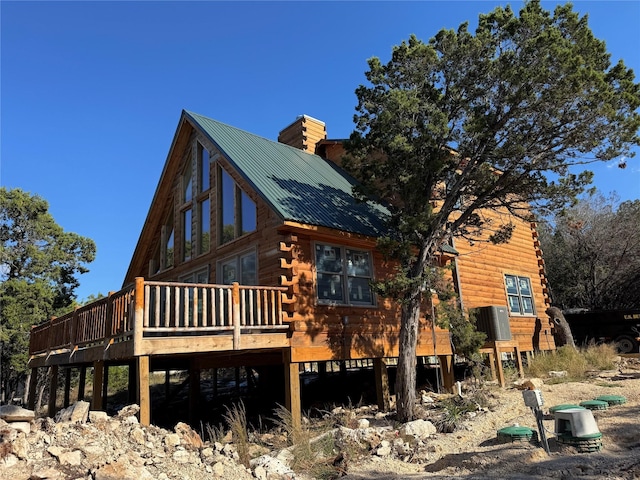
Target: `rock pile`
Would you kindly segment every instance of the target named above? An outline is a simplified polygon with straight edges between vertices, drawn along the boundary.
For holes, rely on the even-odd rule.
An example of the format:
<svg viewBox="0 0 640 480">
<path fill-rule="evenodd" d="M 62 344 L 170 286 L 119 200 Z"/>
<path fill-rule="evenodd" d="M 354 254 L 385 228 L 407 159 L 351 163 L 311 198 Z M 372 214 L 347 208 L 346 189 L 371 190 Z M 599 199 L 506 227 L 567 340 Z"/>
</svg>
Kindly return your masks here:
<svg viewBox="0 0 640 480">
<path fill-rule="evenodd" d="M 203 442 L 199 434 L 183 423 L 177 424 L 173 432 L 153 426 L 141 426 L 136 416 L 139 409 L 136 405 L 126 407 L 113 417 L 109 417 L 103 412 L 90 412 L 88 402 L 79 402 L 58 413 L 55 418 L 35 418 L 34 412 L 14 406 L 0 406 L 0 480 L 73 480 L 154 480 L 187 479 L 197 480 L 214 478 L 232 480 L 253 479 L 252 472 L 237 463 L 237 453 L 232 445 L 212 444 Z"/>
</svg>

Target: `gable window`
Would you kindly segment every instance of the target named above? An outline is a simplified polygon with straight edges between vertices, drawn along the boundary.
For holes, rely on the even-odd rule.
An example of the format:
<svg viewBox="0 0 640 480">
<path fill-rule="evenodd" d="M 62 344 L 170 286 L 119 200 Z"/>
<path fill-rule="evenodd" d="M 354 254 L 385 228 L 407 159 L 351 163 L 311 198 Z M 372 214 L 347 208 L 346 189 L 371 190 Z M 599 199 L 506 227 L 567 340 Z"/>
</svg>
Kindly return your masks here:
<svg viewBox="0 0 640 480">
<path fill-rule="evenodd" d="M 533 297 L 530 279 L 527 277 L 505 274 L 505 284 L 509 308 L 509 313 L 516 315 L 535 315 Z"/>
<path fill-rule="evenodd" d="M 219 224 L 219 244 L 227 243 L 245 234 L 252 232 L 256 230 L 256 205 L 249 197 L 246 193 L 242 191 L 227 172 L 223 168 L 218 168 L 219 194 L 218 203 L 220 223 Z"/>
<path fill-rule="evenodd" d="M 255 251 L 251 251 L 244 254 L 233 257 L 220 262 L 218 271 L 219 281 L 223 284 L 227 285 L 237 281 L 241 285 L 257 285 L 257 257 Z"/>
<path fill-rule="evenodd" d="M 195 246 L 197 249 L 196 255 L 200 255 L 209 252 L 211 244 L 211 213 L 210 190 L 211 184 L 210 179 L 211 171 L 210 167 L 212 159 L 208 150 L 201 144 L 197 142 L 197 189 L 199 193 L 196 198 L 196 205 Z"/>
<path fill-rule="evenodd" d="M 173 212 L 172 212 L 162 228 L 162 238 L 160 264 L 160 269 L 163 270 L 174 266 L 174 237 Z"/>
<path fill-rule="evenodd" d="M 191 208 L 186 208 L 182 213 L 182 260 L 187 261 L 191 259 L 192 253 L 192 212 Z"/>
<path fill-rule="evenodd" d="M 355 305 L 374 305 L 374 297 L 370 284 L 372 277 L 371 252 L 324 244 L 316 244 L 315 248 L 317 297 L 320 303 L 331 303 Z"/>
</svg>

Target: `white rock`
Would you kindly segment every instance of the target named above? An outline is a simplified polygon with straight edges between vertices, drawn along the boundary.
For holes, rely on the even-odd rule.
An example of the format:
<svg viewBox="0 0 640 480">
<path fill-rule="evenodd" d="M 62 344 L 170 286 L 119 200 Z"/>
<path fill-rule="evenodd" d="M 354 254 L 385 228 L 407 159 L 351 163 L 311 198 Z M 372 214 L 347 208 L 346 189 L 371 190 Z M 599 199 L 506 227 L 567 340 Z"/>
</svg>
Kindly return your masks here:
<svg viewBox="0 0 640 480">
<path fill-rule="evenodd" d="M 19 432 L 22 432 L 28 435 L 31 431 L 31 423 L 27 421 L 16 421 L 10 423 L 10 428 L 11 428 Z"/>
<path fill-rule="evenodd" d="M 369 428 L 370 424 L 369 420 L 362 418 L 364 419 L 360 419 L 358 423 L 358 428 L 360 429 L 364 429 Z"/>
<path fill-rule="evenodd" d="M 35 414 L 33 410 L 28 410 L 16 405 L 2 405 L 0 408 L 0 419 L 4 420 L 8 422 L 29 422 L 34 420 Z"/>
<path fill-rule="evenodd" d="M 400 428 L 399 433 L 402 437 L 412 437 L 417 440 L 421 440 L 428 437 L 430 435 L 434 434 L 438 431 L 430 421 L 419 419 L 414 421 L 406 423 Z"/>
</svg>

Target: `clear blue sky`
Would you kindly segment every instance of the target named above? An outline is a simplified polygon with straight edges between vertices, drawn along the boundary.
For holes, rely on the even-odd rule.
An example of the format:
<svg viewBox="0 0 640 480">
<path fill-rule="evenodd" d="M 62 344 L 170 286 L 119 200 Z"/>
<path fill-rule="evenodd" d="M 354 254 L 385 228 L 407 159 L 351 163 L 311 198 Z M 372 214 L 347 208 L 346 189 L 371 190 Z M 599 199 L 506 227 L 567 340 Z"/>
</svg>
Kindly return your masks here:
<svg viewBox="0 0 640 480">
<path fill-rule="evenodd" d="M 93 239 L 97 245 L 97 256 L 77 291 L 78 299 L 120 288 L 159 179 L 182 109 L 190 110 L 271 139 L 302 113 L 326 121 L 329 138 L 346 138 L 352 130 L 356 101 L 354 90 L 365 81 L 366 59 L 376 55 L 386 62 L 392 47 L 413 34 L 426 41 L 442 28 L 456 28 L 465 20 L 474 28 L 479 15 L 507 2 L 470 1 L 372 2 L 28 2 L 0 1 L 1 29 L 1 146 L 0 185 L 22 189 L 45 198 L 56 221 L 65 229 Z M 622 58 L 636 73 L 640 72 L 640 1 L 574 1 L 575 11 L 589 14 L 590 26 L 598 38 L 605 40 L 614 62 Z M 623 200 L 640 198 L 640 155 L 629 161 L 626 170 L 603 166 L 596 169 L 595 185 L 605 194 L 616 191 Z M 552 10 L 556 2 L 544 2 L 544 7 Z M 518 11 L 522 2 L 509 2 Z"/>
</svg>

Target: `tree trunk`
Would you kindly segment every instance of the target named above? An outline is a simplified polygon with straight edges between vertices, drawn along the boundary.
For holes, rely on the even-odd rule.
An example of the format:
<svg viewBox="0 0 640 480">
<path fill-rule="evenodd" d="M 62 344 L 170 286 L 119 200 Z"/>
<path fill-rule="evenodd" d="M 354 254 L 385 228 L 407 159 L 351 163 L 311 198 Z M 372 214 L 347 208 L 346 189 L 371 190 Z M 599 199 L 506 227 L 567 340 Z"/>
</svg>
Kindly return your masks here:
<svg viewBox="0 0 640 480">
<path fill-rule="evenodd" d="M 556 307 L 549 307 L 546 311 L 547 315 L 549 315 L 555 326 L 554 331 L 554 339 L 557 347 L 568 345 L 574 348 L 576 348 L 575 342 L 569 325 L 560 309 Z"/>
<path fill-rule="evenodd" d="M 399 351 L 397 371 L 395 386 L 397 418 L 402 423 L 413 420 L 416 394 L 416 356 L 417 336 L 419 321 L 421 298 L 420 292 L 412 292 L 411 298 L 409 302 L 403 306 L 402 311 L 399 345 Z"/>
</svg>

